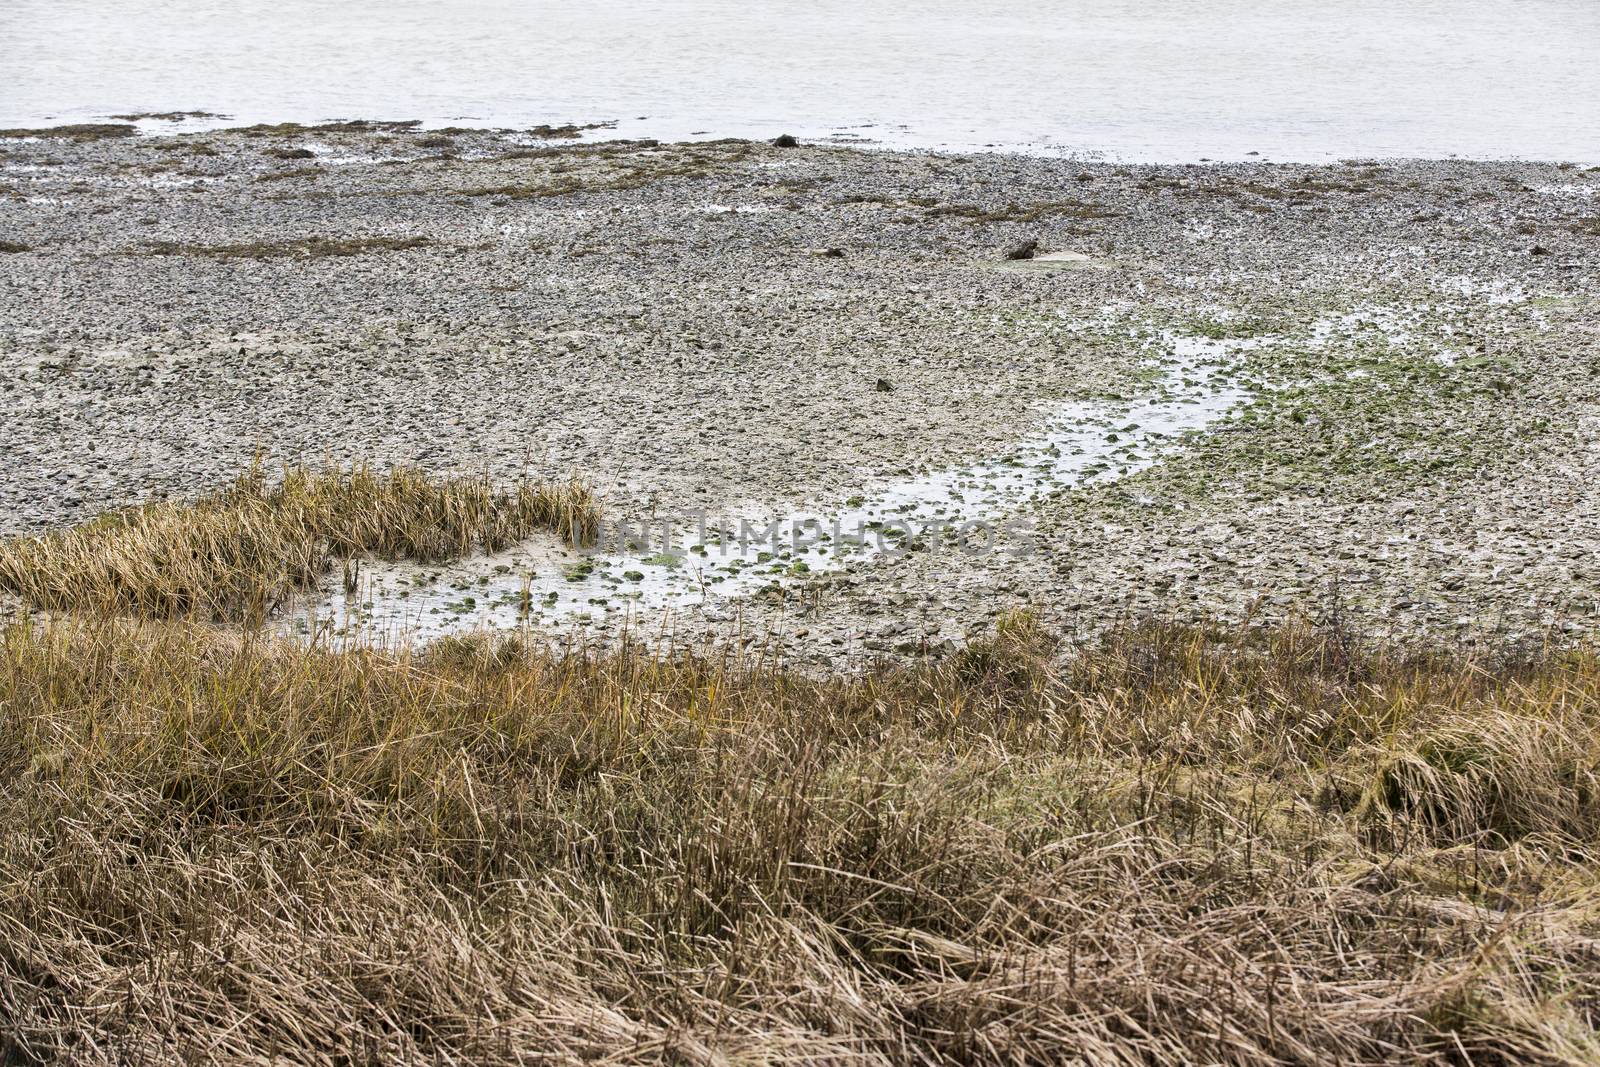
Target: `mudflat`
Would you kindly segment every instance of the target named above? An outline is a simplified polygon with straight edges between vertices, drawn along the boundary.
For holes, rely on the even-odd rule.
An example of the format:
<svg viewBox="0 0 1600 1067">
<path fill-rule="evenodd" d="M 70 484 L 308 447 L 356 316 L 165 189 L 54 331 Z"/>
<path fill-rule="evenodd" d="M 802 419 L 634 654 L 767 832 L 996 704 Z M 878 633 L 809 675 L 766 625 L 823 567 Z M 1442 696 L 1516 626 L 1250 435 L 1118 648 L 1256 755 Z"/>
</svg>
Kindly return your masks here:
<svg viewBox="0 0 1600 1067">
<path fill-rule="evenodd" d="M 0 147 L 0 533 L 43 532 L 128 504 L 216 489 L 263 455 L 270 461 L 406 463 L 437 471 L 588 480 L 612 521 L 637 524 L 699 514 L 766 523 L 776 516 L 980 518 L 1027 531 L 1022 550 L 966 551 L 914 531 L 890 552 L 771 551 L 730 566 L 650 545 L 597 558 L 547 546 L 410 573 L 373 567 L 373 584 L 354 596 L 325 591 L 343 626 L 381 620 L 401 588 L 431 631 L 517 623 L 614 633 L 660 611 L 686 639 L 759 633 L 791 661 L 822 669 L 867 656 L 941 654 L 1006 611 L 1027 606 L 1063 633 L 1090 633 L 1136 617 L 1269 623 L 1333 605 L 1396 637 L 1538 640 L 1586 632 L 1600 607 L 1600 173 L 1564 164 L 1456 161 L 1146 166 L 1010 155 L 949 155 L 755 143 L 576 142 L 572 131 L 418 131 L 400 123 L 279 126 L 166 137 L 6 135 Z M 504 587 L 542 582 L 535 612 L 512 613 Z M 1038 242 L 1032 259 L 1002 258 L 1025 241 Z"/>
</svg>

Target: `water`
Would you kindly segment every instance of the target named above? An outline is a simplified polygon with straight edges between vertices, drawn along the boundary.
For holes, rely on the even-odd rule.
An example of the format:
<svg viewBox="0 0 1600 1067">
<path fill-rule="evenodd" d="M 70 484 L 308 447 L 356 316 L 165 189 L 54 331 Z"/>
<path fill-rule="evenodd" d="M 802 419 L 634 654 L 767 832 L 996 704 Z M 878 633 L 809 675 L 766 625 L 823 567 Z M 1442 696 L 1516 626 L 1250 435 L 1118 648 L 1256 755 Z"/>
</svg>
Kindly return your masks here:
<svg viewBox="0 0 1600 1067">
<path fill-rule="evenodd" d="M 878 0 L 122 0 L 5 0 L 0 5 L 0 125 L 83 121 L 127 111 L 208 110 L 245 122 L 367 117 L 423 119 L 427 124 L 504 125 L 617 120 L 615 136 L 844 136 L 893 145 L 1093 153 L 1130 160 L 1232 159 L 1256 152 L 1276 161 L 1400 155 L 1596 160 L 1600 87 L 1600 2 L 1588 0 L 926 0 L 916 5 Z"/>
</svg>

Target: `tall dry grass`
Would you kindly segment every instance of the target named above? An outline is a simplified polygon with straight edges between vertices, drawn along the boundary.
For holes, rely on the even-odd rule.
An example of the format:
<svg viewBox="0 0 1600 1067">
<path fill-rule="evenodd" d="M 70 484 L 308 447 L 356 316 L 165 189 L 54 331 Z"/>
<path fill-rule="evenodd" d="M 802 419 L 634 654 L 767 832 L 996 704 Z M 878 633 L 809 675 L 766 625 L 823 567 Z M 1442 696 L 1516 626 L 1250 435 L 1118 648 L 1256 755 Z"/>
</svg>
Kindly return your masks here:
<svg viewBox="0 0 1600 1067">
<path fill-rule="evenodd" d="M 1489 664 L 1468 656 L 1371 652 L 1307 627 L 1258 636 L 1155 628 L 1124 632 L 1061 663 L 1031 620 L 1017 619 L 949 664 L 814 681 L 727 656 L 658 658 L 455 640 L 418 653 L 290 648 L 181 626 L 102 621 L 11 627 L 0 645 L 0 1025 L 15 1063 L 761 1063 L 1003 1064 L 1595 1063 L 1600 995 L 1597 874 L 1600 664 L 1553 654 Z"/>
<path fill-rule="evenodd" d="M 258 620 L 327 572 L 334 560 L 371 552 L 384 557 L 434 561 L 503 548 L 543 528 L 555 531 L 572 543 L 587 543 L 599 532 L 599 512 L 591 491 L 581 484 L 525 481 L 499 489 L 485 476 L 441 478 L 407 466 L 380 472 L 366 466 L 318 472 L 295 466 L 271 480 L 259 463 L 227 489 L 191 502 L 165 502 L 113 512 L 78 528 L 0 541 L 0 587 L 41 608 L 132 614 L 149 618 L 193 617 Z"/>
</svg>

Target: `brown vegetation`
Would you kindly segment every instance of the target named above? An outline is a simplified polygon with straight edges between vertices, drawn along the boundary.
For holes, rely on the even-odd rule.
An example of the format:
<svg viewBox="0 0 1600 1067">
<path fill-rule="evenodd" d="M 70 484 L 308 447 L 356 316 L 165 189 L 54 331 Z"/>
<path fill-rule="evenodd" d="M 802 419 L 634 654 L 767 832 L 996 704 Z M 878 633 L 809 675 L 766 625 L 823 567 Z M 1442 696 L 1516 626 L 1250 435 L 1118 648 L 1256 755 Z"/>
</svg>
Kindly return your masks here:
<svg viewBox="0 0 1600 1067">
<path fill-rule="evenodd" d="M 188 503 L 164 502 L 118 511 L 71 530 L 0 541 L 0 587 L 41 608 L 129 614 L 153 618 L 184 616 L 255 620 L 268 615 L 296 591 L 307 589 L 338 560 L 369 553 L 392 559 L 446 560 L 478 551 L 496 551 L 541 529 L 556 531 L 573 544 L 589 542 L 598 532 L 598 510 L 588 489 L 580 485 L 525 482 L 499 489 L 485 477 L 436 478 L 410 467 L 379 473 L 365 467 L 316 473 L 295 466 L 271 482 L 259 466 L 222 492 Z"/>
<path fill-rule="evenodd" d="M 31 137 L 72 140 L 78 142 L 92 141 L 113 138 L 131 137 L 137 134 L 137 128 L 130 124 L 104 123 L 100 124 L 70 124 L 52 127 L 0 129 L 0 138 L 26 138 Z"/>
<path fill-rule="evenodd" d="M 1506 662 L 1363 651 L 1343 633 L 1297 627 L 1260 637 L 1153 628 L 1121 633 L 1053 668 L 1050 642 L 1023 617 L 943 666 L 807 681 L 748 660 L 550 653 L 516 643 L 453 640 L 415 654 L 277 647 L 196 628 L 92 622 L 12 626 L 0 644 L 0 1022 L 15 1057 L 78 1063 L 1093 1063 L 1594 1063 L 1600 973 L 1595 911 L 1600 664 L 1546 655 Z"/>
<path fill-rule="evenodd" d="M 233 128 L 222 132 L 242 134 L 251 137 L 290 137 L 313 133 L 323 134 L 344 133 L 395 133 L 413 130 L 421 125 L 421 120 L 351 120 L 309 125 L 292 122 L 264 124 Z"/>
<path fill-rule="evenodd" d="M 201 110 L 187 111 L 141 112 L 111 116 L 112 118 L 127 122 L 134 122 L 142 120 L 156 120 L 174 122 L 190 119 L 209 119 L 226 117 L 212 112 Z"/>
</svg>

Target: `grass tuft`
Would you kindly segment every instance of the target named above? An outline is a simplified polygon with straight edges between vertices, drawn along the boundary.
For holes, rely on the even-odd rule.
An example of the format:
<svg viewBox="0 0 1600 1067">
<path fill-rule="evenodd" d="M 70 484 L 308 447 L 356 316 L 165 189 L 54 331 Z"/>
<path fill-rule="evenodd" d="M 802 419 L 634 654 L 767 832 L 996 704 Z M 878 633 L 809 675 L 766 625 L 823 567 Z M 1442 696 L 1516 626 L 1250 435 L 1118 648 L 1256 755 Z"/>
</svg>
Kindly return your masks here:
<svg viewBox="0 0 1600 1067">
<path fill-rule="evenodd" d="M 191 617 L 256 620 L 272 612 L 294 593 L 311 587 L 336 559 L 371 553 L 384 557 L 440 561 L 480 551 L 496 551 L 541 529 L 556 531 L 571 544 L 588 543 L 599 530 L 598 508 L 589 489 L 577 483 L 555 484 L 526 481 L 499 490 L 485 477 L 437 478 L 415 468 L 399 467 L 382 474 L 365 466 L 319 473 L 295 466 L 270 483 L 259 464 L 229 488 L 191 503 L 164 502 L 113 512 L 74 529 L 0 541 L 0 587 L 41 608 L 131 614 L 149 618 Z"/>
</svg>

